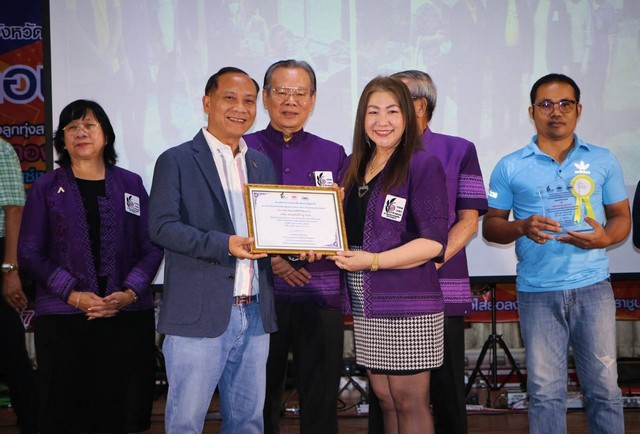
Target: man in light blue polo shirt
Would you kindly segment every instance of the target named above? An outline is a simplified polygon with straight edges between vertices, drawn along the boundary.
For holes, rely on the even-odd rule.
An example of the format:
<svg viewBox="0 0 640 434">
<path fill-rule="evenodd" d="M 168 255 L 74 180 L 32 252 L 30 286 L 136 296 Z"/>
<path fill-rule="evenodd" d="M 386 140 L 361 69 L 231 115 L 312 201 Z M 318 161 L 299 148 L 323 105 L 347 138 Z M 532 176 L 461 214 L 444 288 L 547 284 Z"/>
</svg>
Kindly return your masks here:
<svg viewBox="0 0 640 434">
<path fill-rule="evenodd" d="M 483 234 L 488 241 L 505 244 L 516 241 L 518 300 L 521 330 L 526 350 L 528 380 L 530 433 L 566 433 L 567 352 L 572 347 L 587 413 L 589 433 L 624 433 L 624 425 L 620 390 L 617 383 L 615 320 L 615 304 L 609 278 L 606 248 L 623 240 L 629 234 L 631 218 L 621 168 L 615 157 L 608 150 L 583 142 L 574 132 L 582 110 L 579 88 L 571 78 L 560 74 L 550 74 L 539 79 L 532 87 L 529 113 L 538 132 L 527 146 L 503 158 L 495 168 L 490 180 L 489 211 L 484 217 Z M 515 220 L 508 220 L 511 209 Z"/>
</svg>

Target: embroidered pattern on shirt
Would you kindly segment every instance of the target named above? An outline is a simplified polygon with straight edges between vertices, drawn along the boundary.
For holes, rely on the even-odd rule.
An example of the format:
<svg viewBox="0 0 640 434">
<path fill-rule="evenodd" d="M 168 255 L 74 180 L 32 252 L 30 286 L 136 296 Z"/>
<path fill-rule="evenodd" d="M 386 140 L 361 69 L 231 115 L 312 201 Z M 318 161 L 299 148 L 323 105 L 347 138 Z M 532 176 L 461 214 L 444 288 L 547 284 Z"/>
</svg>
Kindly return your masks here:
<svg viewBox="0 0 640 434">
<path fill-rule="evenodd" d="M 460 174 L 458 178 L 458 187 L 457 198 L 478 199 L 486 199 L 486 192 L 484 186 L 482 177 L 478 175 L 466 174 Z"/>
</svg>

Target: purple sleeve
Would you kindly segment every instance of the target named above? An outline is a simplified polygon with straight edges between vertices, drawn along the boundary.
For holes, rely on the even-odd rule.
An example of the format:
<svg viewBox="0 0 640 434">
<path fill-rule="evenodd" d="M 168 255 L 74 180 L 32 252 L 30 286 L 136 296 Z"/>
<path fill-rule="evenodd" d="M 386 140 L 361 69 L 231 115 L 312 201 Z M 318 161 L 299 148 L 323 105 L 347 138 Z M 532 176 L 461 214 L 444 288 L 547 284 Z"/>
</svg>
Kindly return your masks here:
<svg viewBox="0 0 640 434">
<path fill-rule="evenodd" d="M 448 205 L 445 174 L 441 162 L 435 157 L 420 158 L 419 163 L 411 164 L 411 185 L 409 195 L 411 204 L 412 216 L 415 222 L 417 231 L 420 237 L 438 242 L 443 246 L 442 254 L 432 260 L 436 262 L 443 262 L 448 238 Z M 419 160 L 415 155 L 414 161 Z"/>
<path fill-rule="evenodd" d="M 341 183 L 345 172 L 348 166 L 348 160 L 344 147 L 340 146 L 339 153 L 340 153 L 338 161 L 338 171 L 335 182 L 336 181 L 339 185 Z"/>
<path fill-rule="evenodd" d="M 72 289 L 76 287 L 78 280 L 72 273 L 62 267 L 50 258 L 48 252 L 50 248 L 51 240 L 49 213 L 47 206 L 46 187 L 46 183 L 34 182 L 24 208 L 19 240 L 18 253 L 20 266 L 34 278 L 39 284 L 65 301 L 67 300 Z"/>
<path fill-rule="evenodd" d="M 138 238 L 137 242 L 141 247 L 140 256 L 127 275 L 123 283 L 123 288 L 127 288 L 131 289 L 139 296 L 145 291 L 150 291 L 149 286 L 156 274 L 163 257 L 163 250 L 151 242 L 148 231 L 148 214 L 149 198 L 140 178 L 138 178 L 138 193 L 140 200 L 140 216 L 136 233 Z"/>
<path fill-rule="evenodd" d="M 338 184 L 342 186 L 342 182 L 351 162 L 352 156 L 348 156 L 341 162 L 341 166 L 339 171 L 337 180 Z"/>
<path fill-rule="evenodd" d="M 475 146 L 470 142 L 460 165 L 460 172 L 458 176 L 458 188 L 456 198 L 456 210 L 465 210 L 469 209 L 478 210 L 480 216 L 487 212 L 487 198 L 482 175 Z"/>
</svg>

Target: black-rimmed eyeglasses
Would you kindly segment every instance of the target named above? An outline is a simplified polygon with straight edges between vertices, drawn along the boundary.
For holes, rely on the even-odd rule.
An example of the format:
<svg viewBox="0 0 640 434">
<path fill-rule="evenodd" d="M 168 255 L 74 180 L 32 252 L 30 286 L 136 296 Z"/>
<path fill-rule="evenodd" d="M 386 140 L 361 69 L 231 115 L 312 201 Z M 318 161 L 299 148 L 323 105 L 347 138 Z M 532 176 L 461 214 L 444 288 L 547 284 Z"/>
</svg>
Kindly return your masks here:
<svg viewBox="0 0 640 434">
<path fill-rule="evenodd" d="M 534 105 L 538 108 L 540 112 L 546 115 L 551 114 L 554 110 L 556 106 L 561 113 L 568 113 L 572 111 L 578 102 L 574 100 L 563 100 L 556 102 L 549 100 L 545 100 Z"/>
</svg>

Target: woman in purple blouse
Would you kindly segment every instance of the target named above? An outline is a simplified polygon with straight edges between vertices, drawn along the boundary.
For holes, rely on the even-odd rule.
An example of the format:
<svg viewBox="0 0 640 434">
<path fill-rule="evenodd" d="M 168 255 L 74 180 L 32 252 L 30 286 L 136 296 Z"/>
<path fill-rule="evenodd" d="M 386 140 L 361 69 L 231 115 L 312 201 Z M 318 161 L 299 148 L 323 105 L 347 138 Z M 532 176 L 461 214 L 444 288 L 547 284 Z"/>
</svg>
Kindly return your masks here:
<svg viewBox="0 0 640 434">
<path fill-rule="evenodd" d="M 163 251 L 149 241 L 147 227 L 148 196 L 139 176 L 116 166 L 115 135 L 109 119 L 101 106 L 92 101 L 77 100 L 62 110 L 54 141 L 60 167 L 39 178 L 33 185 L 24 208 L 19 243 L 19 265 L 35 279 L 37 285 L 35 331 L 40 403 L 39 432 L 136 432 L 149 429 L 155 374 L 155 328 L 153 302 L 150 286 L 162 259 Z"/>
<path fill-rule="evenodd" d="M 383 409 L 385 433 L 412 432 L 433 432 L 433 423 L 428 405 L 430 370 L 441 366 L 443 358 L 443 301 L 433 261 L 443 261 L 447 237 L 447 201 L 444 172 L 440 162 L 422 149 L 411 97 L 405 83 L 395 78 L 377 77 L 365 87 L 358 106 L 354 133 L 353 152 L 344 176 L 346 225 L 350 249 L 331 257 L 339 267 L 346 270 L 354 327 L 357 362 L 366 367 L 371 383 Z"/>
</svg>

